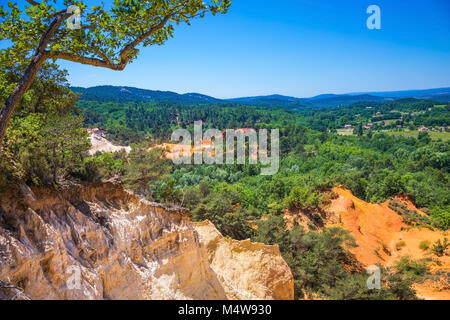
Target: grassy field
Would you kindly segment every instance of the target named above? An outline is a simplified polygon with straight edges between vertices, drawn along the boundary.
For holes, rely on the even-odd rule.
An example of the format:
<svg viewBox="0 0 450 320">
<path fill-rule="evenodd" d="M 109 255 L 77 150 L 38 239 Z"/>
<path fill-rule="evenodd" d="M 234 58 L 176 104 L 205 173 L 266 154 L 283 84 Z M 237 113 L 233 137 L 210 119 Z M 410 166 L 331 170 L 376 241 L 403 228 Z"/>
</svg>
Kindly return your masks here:
<svg viewBox="0 0 450 320">
<path fill-rule="evenodd" d="M 445 141 L 449 141 L 450 139 L 450 132 L 438 132 L 430 131 L 428 132 L 430 136 L 433 140 L 443 139 L 441 140 Z M 416 131 L 398 131 L 400 132 L 390 131 L 386 132 L 387 134 L 392 135 L 401 135 L 405 137 L 413 137 L 417 138 L 417 137 L 419 133 L 416 129 Z"/>
<path fill-rule="evenodd" d="M 386 126 L 396 122 L 400 120 L 401 119 L 390 119 L 392 120 L 387 120 L 377 121 L 373 123 L 376 124 L 380 124 L 384 123 Z"/>
<path fill-rule="evenodd" d="M 349 136 L 353 135 L 353 130 L 355 129 L 337 129 L 337 133 L 340 135 L 345 136 Z"/>
</svg>

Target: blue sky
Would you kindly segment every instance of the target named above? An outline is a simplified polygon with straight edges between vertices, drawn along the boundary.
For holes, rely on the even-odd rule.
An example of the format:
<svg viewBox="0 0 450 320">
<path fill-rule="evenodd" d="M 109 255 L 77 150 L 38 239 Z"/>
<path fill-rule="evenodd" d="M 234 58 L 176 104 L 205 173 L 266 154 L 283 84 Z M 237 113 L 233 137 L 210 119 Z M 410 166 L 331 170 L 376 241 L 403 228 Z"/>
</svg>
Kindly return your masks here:
<svg viewBox="0 0 450 320">
<path fill-rule="evenodd" d="M 156 90 L 168 90 L 180 93 L 197 92 L 221 98 L 272 94 L 276 93 L 300 97 L 306 97 L 324 93 L 338 93 L 432 88 L 450 86 L 450 0 L 389 0 L 385 1 L 345 0 L 235 0 L 228 14 L 197 20 L 190 26 L 178 26 L 174 37 L 161 47 L 148 47 L 142 50 L 138 60 L 127 67 L 126 71 L 118 72 L 61 61 L 62 66 L 69 70 L 71 84 L 78 86 L 112 85 L 131 86 Z M 366 10 L 371 3 L 381 7 L 382 30 L 369 30 L 366 26 L 367 15 Z M 99 2 L 91 0 L 86 4 Z"/>
</svg>

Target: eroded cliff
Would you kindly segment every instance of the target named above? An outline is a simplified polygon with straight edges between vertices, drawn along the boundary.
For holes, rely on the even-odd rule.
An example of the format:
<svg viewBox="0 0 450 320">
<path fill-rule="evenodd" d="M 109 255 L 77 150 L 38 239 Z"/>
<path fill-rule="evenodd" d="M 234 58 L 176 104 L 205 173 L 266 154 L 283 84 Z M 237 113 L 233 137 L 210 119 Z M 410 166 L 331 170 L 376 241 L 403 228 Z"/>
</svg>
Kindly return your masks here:
<svg viewBox="0 0 450 320">
<path fill-rule="evenodd" d="M 265 281 L 265 289 L 260 289 L 260 279 L 255 278 L 256 274 L 248 274 L 245 285 L 233 281 L 243 281 L 245 276 L 223 276 L 246 271 L 242 269 L 226 270 L 214 267 L 210 260 L 211 253 L 206 250 L 186 211 L 179 209 L 168 209 L 144 200 L 114 184 L 106 183 L 67 187 L 60 190 L 18 188 L 0 195 L 0 281 L 0 298 L 63 299 L 202 299 L 291 298 L 292 274 L 274 248 L 271 257 L 279 256 L 271 265 L 255 265 L 259 260 L 248 261 L 255 268 L 260 269 L 262 274 L 271 274 L 279 265 L 288 275 L 272 284 Z M 238 292 L 229 288 L 245 288 Z"/>
<path fill-rule="evenodd" d="M 292 273 L 287 264 L 281 256 L 280 251 L 278 246 L 267 245 L 260 243 L 253 243 L 248 240 L 240 241 L 224 238 L 210 221 L 193 224 L 200 235 L 201 242 L 205 244 L 208 254 L 210 264 L 212 268 L 216 273 L 225 290 L 230 298 L 261 299 L 289 300 L 294 299 L 294 282 Z"/>
</svg>

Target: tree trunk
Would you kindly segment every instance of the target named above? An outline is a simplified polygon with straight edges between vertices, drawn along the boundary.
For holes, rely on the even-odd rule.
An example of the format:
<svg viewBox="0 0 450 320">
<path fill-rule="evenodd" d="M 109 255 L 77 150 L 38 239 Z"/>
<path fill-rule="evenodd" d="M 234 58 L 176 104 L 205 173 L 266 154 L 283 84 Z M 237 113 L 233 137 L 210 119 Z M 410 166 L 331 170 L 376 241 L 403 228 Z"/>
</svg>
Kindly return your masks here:
<svg viewBox="0 0 450 320">
<path fill-rule="evenodd" d="M 3 144 L 3 142 L 9 122 L 16 108 L 20 103 L 23 97 L 28 90 L 32 84 L 40 68 L 43 64 L 45 62 L 46 58 L 43 53 L 37 53 L 32 59 L 30 64 L 25 71 L 24 75 L 19 81 L 16 87 L 13 91 L 0 110 L 0 148 Z"/>
<path fill-rule="evenodd" d="M 0 152 L 3 146 L 3 142 L 10 119 L 14 112 L 14 111 L 21 101 L 23 97 L 32 84 L 40 68 L 49 57 L 45 52 L 46 47 L 54 33 L 56 32 L 63 21 L 71 15 L 66 11 L 62 11 L 57 14 L 55 18 L 51 23 L 42 37 L 30 64 L 26 69 L 23 76 L 19 81 L 16 87 L 4 104 L 0 110 Z"/>
</svg>

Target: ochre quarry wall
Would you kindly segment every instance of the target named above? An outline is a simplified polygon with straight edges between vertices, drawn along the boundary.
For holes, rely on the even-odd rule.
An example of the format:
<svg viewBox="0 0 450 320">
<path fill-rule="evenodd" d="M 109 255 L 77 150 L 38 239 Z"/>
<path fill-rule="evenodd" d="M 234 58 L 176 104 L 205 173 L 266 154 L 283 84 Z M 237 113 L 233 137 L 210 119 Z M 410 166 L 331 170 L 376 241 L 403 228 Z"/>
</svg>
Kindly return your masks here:
<svg viewBox="0 0 450 320">
<path fill-rule="evenodd" d="M 277 295 L 268 292 L 283 292 L 281 281 L 274 281 L 273 288 L 259 289 L 259 282 L 255 279 L 255 287 L 236 283 L 224 284 L 222 275 L 245 270 L 216 270 L 212 268 L 206 247 L 202 244 L 198 233 L 189 219 L 188 213 L 182 209 L 168 209 L 154 203 L 148 202 L 112 183 L 99 183 L 67 187 L 57 191 L 41 188 L 32 190 L 25 186 L 11 190 L 0 195 L 0 299 L 216 299 L 245 299 L 247 291 L 255 294 L 250 298 L 290 298 L 289 294 Z M 245 294 L 230 293 L 229 286 L 233 288 L 246 288 Z M 240 281 L 245 275 L 233 277 L 227 277 L 228 281 Z M 291 283 L 287 282 L 285 291 L 290 292 Z M 285 264 L 280 255 L 278 260 L 285 269 Z"/>
<path fill-rule="evenodd" d="M 270 300 L 290 300 L 294 299 L 294 282 L 292 273 L 287 264 L 281 256 L 280 251 L 278 246 L 267 245 L 260 243 L 252 243 L 248 240 L 240 241 L 224 238 L 210 221 L 207 221 L 199 223 L 195 223 L 195 228 L 200 235 L 201 242 L 205 244 L 207 251 L 211 268 L 215 271 L 227 294 L 231 298 L 257 299 Z"/>
</svg>

